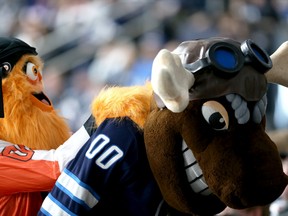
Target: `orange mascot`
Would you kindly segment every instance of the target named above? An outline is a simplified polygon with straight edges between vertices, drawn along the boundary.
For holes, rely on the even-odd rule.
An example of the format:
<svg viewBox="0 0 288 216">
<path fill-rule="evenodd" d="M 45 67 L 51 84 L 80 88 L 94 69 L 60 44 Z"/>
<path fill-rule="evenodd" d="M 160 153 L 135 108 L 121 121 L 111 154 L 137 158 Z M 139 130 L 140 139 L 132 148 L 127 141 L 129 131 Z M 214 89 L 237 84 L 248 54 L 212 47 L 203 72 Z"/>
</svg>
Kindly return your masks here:
<svg viewBox="0 0 288 216">
<path fill-rule="evenodd" d="M 69 128 L 64 119 L 60 117 L 54 109 L 50 100 L 43 92 L 43 83 L 42 74 L 43 64 L 35 49 L 19 39 L 13 38 L 0 37 L 0 69 L 2 81 L 0 84 L 2 85 L 0 99 L 0 114 L 2 118 L 0 118 L 0 139 L 9 142 L 19 144 L 23 144 L 32 149 L 55 149 L 70 137 Z M 36 215 L 41 206 L 42 200 L 41 192 L 26 192 L 4 196 L 0 196 L 0 216 Z M 17 153 L 17 149 L 15 149 L 15 154 Z"/>
</svg>

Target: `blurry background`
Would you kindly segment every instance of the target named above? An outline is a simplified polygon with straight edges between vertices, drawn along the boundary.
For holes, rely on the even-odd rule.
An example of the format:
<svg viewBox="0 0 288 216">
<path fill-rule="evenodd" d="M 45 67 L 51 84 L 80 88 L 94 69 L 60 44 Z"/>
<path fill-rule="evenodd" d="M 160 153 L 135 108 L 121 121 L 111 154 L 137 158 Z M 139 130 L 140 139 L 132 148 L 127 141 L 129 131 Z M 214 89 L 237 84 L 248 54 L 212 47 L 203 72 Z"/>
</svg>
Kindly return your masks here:
<svg viewBox="0 0 288 216">
<path fill-rule="evenodd" d="M 17 37 L 36 47 L 45 64 L 44 77 L 46 85 L 46 92 L 53 102 L 55 106 L 68 121 L 73 131 L 79 128 L 89 115 L 90 104 L 92 99 L 104 85 L 127 85 L 144 84 L 149 77 L 153 60 L 158 51 L 163 48 L 173 50 L 181 41 L 216 36 L 228 37 L 241 41 L 250 38 L 272 54 L 280 44 L 288 39 L 288 0 L 282 0 L 142 0 L 0 0 L 0 12 L 1 18 L 0 35 Z M 288 110 L 287 89 L 271 84 L 269 88 L 268 123 L 268 129 L 284 128 L 288 127 Z"/>
</svg>

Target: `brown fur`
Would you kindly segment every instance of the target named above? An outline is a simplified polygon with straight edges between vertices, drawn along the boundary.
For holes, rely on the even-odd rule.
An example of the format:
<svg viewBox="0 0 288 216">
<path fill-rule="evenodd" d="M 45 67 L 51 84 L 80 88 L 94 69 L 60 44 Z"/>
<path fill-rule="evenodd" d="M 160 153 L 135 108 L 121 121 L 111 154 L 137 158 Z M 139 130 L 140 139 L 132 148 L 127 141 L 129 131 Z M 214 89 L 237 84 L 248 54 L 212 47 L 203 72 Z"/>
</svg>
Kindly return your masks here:
<svg viewBox="0 0 288 216">
<path fill-rule="evenodd" d="M 283 173 L 281 163 L 276 146 L 265 133 L 264 128 L 264 122 L 258 125 L 251 123 L 239 127 L 235 121 L 231 121 L 229 131 L 223 132 L 217 132 L 210 128 L 203 118 L 201 111 L 201 106 L 206 101 L 194 101 L 189 104 L 186 110 L 180 113 L 173 113 L 167 109 L 161 110 L 157 108 L 151 112 L 144 127 L 144 133 L 146 149 L 149 162 L 152 170 L 160 188 L 165 200 L 172 206 L 182 212 L 209 215 L 213 212 L 221 211 L 227 205 L 234 208 L 246 208 L 251 206 L 268 204 L 279 196 L 287 184 L 287 179 Z M 184 139 L 189 147 L 193 152 L 203 172 L 206 182 L 215 195 L 209 196 L 202 196 L 192 192 L 187 184 L 187 180 L 183 172 L 183 162 L 181 150 L 181 140 Z M 229 118 L 233 120 L 233 113 Z M 236 195 L 240 197 L 236 201 Z M 162 168 L 165 163 L 165 169 Z"/>
</svg>

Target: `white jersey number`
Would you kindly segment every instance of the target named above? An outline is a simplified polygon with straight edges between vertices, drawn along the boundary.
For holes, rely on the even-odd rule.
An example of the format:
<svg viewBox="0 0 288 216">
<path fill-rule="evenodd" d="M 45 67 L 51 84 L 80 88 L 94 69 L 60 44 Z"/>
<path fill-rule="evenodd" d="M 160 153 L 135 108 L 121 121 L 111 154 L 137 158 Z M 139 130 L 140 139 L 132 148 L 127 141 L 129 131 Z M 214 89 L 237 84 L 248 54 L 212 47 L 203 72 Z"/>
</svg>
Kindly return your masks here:
<svg viewBox="0 0 288 216">
<path fill-rule="evenodd" d="M 110 141 L 109 137 L 105 136 L 104 134 L 100 134 L 94 139 L 86 153 L 86 157 L 90 159 L 92 159 L 98 154 L 99 154 L 98 157 L 95 162 L 96 164 L 97 165 L 103 169 L 107 169 L 118 160 L 123 156 L 123 151 L 116 146 L 112 145 L 107 149 L 103 152 L 99 153 L 102 150 Z"/>
</svg>

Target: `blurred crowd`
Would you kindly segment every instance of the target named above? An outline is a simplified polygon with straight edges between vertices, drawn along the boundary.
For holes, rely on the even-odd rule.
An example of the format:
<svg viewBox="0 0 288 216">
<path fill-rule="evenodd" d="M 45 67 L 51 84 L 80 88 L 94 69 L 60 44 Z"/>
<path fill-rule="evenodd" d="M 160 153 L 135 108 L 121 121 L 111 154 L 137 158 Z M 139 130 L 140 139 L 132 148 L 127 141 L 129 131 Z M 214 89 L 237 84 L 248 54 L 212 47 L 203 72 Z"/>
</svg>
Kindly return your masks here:
<svg viewBox="0 0 288 216">
<path fill-rule="evenodd" d="M 280 44 L 288 39 L 288 0 L 142 0 L 0 0 L 0 12 L 1 16 L 0 35 L 17 37 L 36 47 L 45 64 L 44 77 L 46 93 L 52 100 L 54 105 L 67 120 L 73 132 L 80 127 L 89 115 L 92 98 L 105 86 L 118 85 L 142 85 L 149 79 L 153 60 L 160 49 L 165 48 L 171 51 L 178 46 L 180 42 L 193 39 L 219 36 L 228 37 L 241 41 L 251 38 L 271 55 Z M 288 92 L 286 88 L 271 84 L 268 91 L 267 128 L 271 130 L 282 128 L 288 128 Z"/>
<path fill-rule="evenodd" d="M 92 99 L 104 86 L 113 85 L 127 85 L 144 84 L 149 78 L 153 59 L 159 50 L 163 48 L 172 50 L 182 41 L 200 38 L 219 36 L 229 37 L 241 41 L 250 38 L 267 50 L 270 55 L 283 42 L 288 38 L 288 2 L 283 0 L 160 0 L 10 0 L 0 0 L 0 12 L 1 16 L 0 35 L 17 37 L 36 47 L 45 64 L 44 76 L 46 85 L 46 91 L 52 100 L 54 105 L 69 122 L 72 130 L 76 130 L 89 115 L 90 103 Z M 287 95 L 287 91 L 271 84 L 269 88 L 268 125 L 270 129 L 288 127 L 287 119 L 288 114 L 282 99 L 278 101 L 279 96 Z"/>
</svg>

